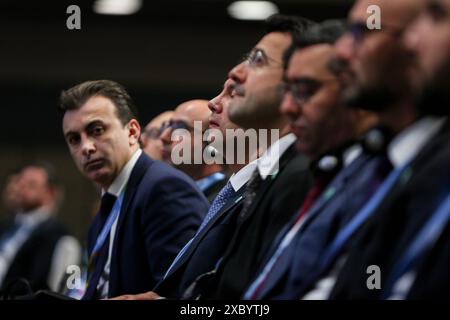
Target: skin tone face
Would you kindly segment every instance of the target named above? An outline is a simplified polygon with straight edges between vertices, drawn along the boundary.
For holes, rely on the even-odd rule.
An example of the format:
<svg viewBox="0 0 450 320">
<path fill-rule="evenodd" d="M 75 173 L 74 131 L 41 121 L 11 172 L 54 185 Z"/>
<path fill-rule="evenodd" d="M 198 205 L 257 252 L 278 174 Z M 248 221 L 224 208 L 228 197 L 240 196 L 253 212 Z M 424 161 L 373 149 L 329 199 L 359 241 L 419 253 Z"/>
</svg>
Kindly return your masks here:
<svg viewBox="0 0 450 320">
<path fill-rule="evenodd" d="M 413 62 L 404 45 L 400 40 L 405 27 L 415 18 L 423 4 L 423 0 L 414 1 L 404 0 L 393 1 L 387 0 L 359 0 L 354 6 L 349 14 L 348 23 L 353 26 L 361 23 L 361 28 L 355 28 L 356 31 L 346 33 L 336 44 L 337 57 L 347 65 L 348 69 L 343 75 L 343 80 L 347 87 L 345 94 L 348 100 L 352 101 L 364 94 L 373 94 L 378 92 L 382 95 L 409 95 L 410 89 L 407 73 L 408 68 Z M 366 26 L 366 22 L 369 16 L 366 9 L 371 5 L 378 5 L 381 10 L 381 30 L 369 30 Z"/>
<path fill-rule="evenodd" d="M 100 96 L 95 96 L 90 98 L 77 110 L 72 110 L 66 111 L 63 120 L 63 133 L 73 159 L 79 170 L 89 179 L 105 189 L 109 187 L 135 152 L 139 147 L 138 141 L 140 134 L 140 126 L 135 118 L 123 125 L 117 116 L 116 109 L 112 101 L 106 97 Z"/>
<path fill-rule="evenodd" d="M 288 116 L 292 132 L 297 136 L 297 149 L 313 159 L 330 150 L 335 148 L 354 135 L 354 111 L 340 104 L 340 86 L 337 78 L 328 68 L 328 63 L 333 56 L 335 51 L 331 45 L 325 44 L 320 44 L 297 50 L 293 54 L 289 62 L 285 77 L 286 87 L 292 89 L 286 90 L 281 107 L 281 111 Z"/>
<path fill-rule="evenodd" d="M 163 144 L 160 138 L 160 129 L 163 124 L 171 119 L 173 115 L 173 111 L 167 111 L 162 113 L 150 121 L 148 125 L 146 126 L 144 131 L 141 135 L 141 140 L 143 151 L 153 159 L 156 160 L 163 160 Z"/>
<path fill-rule="evenodd" d="M 231 92 L 234 88 L 234 82 L 229 78 L 225 83 L 223 89 L 219 95 L 209 101 L 208 106 L 211 112 L 209 120 L 209 129 L 217 129 L 221 131 L 224 136 L 227 129 L 235 129 L 240 128 L 229 119 L 228 114 L 229 107 L 231 100 Z"/>
<path fill-rule="evenodd" d="M 172 164 L 171 157 L 172 151 L 174 147 L 181 144 L 186 145 L 182 148 L 190 148 L 192 157 L 193 157 L 195 148 L 203 148 L 202 144 L 197 146 L 194 137 L 195 130 L 194 126 L 196 121 L 201 121 L 202 124 L 201 131 L 199 130 L 198 134 L 202 135 L 202 132 L 208 128 L 208 121 L 211 113 L 208 108 L 208 100 L 192 100 L 180 104 L 175 110 L 171 119 L 171 123 L 179 124 L 176 128 L 188 130 L 189 138 L 183 134 L 175 135 L 172 140 L 172 135 L 175 130 L 170 126 L 163 130 L 160 137 L 163 144 L 163 160 L 171 164 Z M 180 164 L 180 169 L 186 172 L 190 170 L 189 168 L 190 164 Z"/>
<path fill-rule="evenodd" d="M 18 203 L 20 208 L 26 212 L 43 206 L 50 205 L 51 200 L 53 197 L 53 193 L 52 189 L 48 184 L 46 171 L 42 168 L 29 166 L 25 168 L 21 173 L 17 182 L 18 192 Z"/>
<path fill-rule="evenodd" d="M 246 129 L 251 128 L 268 128 L 266 129 L 281 127 L 280 122 L 284 120 L 279 111 L 279 107 L 281 100 L 278 88 L 281 82 L 283 73 L 282 54 L 287 49 L 291 42 L 291 37 L 289 33 L 273 32 L 263 37 L 253 49 L 250 54 L 248 59 L 233 68 L 229 73 L 229 78 L 233 80 L 236 84 L 234 89 L 231 94 L 232 100 L 228 111 L 231 121 Z"/>
<path fill-rule="evenodd" d="M 449 82 L 448 75 L 450 71 L 450 0 L 431 0 L 426 2 L 426 6 L 419 17 L 410 27 L 405 34 L 404 41 L 406 45 L 417 58 L 418 62 L 416 68 L 412 69 L 411 77 L 417 80 L 417 86 L 421 87 L 430 82 Z"/>
</svg>

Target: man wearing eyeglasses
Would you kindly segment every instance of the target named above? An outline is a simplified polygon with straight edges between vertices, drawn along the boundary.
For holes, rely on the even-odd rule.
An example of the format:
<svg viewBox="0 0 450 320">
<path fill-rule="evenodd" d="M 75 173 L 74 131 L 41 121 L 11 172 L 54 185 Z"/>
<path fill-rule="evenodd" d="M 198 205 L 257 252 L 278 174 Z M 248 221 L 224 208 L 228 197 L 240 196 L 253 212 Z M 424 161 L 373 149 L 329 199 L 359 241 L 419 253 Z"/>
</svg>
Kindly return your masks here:
<svg viewBox="0 0 450 320">
<path fill-rule="evenodd" d="M 160 138 L 163 144 L 163 160 L 190 176 L 196 183 L 199 188 L 211 202 L 226 183 L 225 176 L 222 165 L 215 163 L 209 164 L 204 161 L 203 155 L 206 144 L 203 139 L 203 133 L 209 128 L 209 118 L 211 113 L 208 107 L 208 101 L 198 99 L 184 102 L 176 108 L 170 120 L 163 125 Z"/>
<path fill-rule="evenodd" d="M 173 114 L 173 111 L 165 111 L 154 118 L 149 122 L 142 133 L 140 138 L 142 146 L 143 151 L 151 158 L 155 160 L 163 160 L 163 147 L 162 142 L 160 138 L 161 133 L 161 129 L 164 123 L 168 122 L 171 118 Z"/>
<path fill-rule="evenodd" d="M 303 154 L 297 154 L 294 145 L 296 138 L 290 131 L 287 119 L 280 111 L 281 96 L 279 90 L 283 74 L 283 53 L 295 39 L 309 28 L 313 23 L 302 18 L 274 15 L 266 23 L 266 33 L 241 63 L 232 68 L 227 76 L 236 83 L 232 93 L 228 113 L 230 120 L 245 129 L 268 130 L 278 130 L 279 139 L 272 140 L 261 151 L 261 155 L 247 187 L 243 208 L 238 217 L 236 230 L 224 255 L 208 284 L 202 292 L 196 292 L 193 297 L 199 296 L 206 299 L 238 299 L 256 271 L 263 254 L 271 244 L 278 232 L 290 219 L 304 198 L 311 183 L 311 178 L 308 161 Z"/>
<path fill-rule="evenodd" d="M 340 93 L 342 88 L 336 74 L 331 71 L 329 65 L 335 54 L 333 44 L 344 31 L 344 23 L 332 20 L 311 28 L 285 52 L 287 66 L 283 88 L 284 98 L 280 109 L 290 118 L 290 126 L 297 137 L 296 148 L 314 160 L 314 183 L 292 222 L 281 232 L 267 254 L 257 276 L 244 294 L 244 299 L 295 299 L 300 297 L 303 284 L 319 267 L 319 262 L 329 242 L 335 235 L 340 226 L 362 205 L 370 194 L 370 181 L 367 177 L 373 170 L 371 162 L 373 158 L 356 139 L 376 123 L 376 117 L 369 113 L 347 108 L 342 102 Z"/>
<path fill-rule="evenodd" d="M 344 102 L 350 107 L 357 107 L 375 112 L 379 116 L 380 126 L 384 128 L 386 148 L 374 159 L 382 164 L 384 174 L 380 178 L 367 201 L 345 221 L 340 226 L 335 238 L 329 243 L 318 264 L 317 270 L 306 279 L 297 294 L 306 299 L 324 299 L 336 297 L 332 291 L 352 284 L 363 296 L 378 295 L 380 290 L 374 289 L 368 284 L 368 267 L 372 265 L 380 267 L 383 272 L 385 266 L 380 260 L 378 264 L 370 258 L 366 261 L 371 263 L 361 263 L 360 257 L 368 257 L 369 248 L 375 243 L 375 235 L 360 238 L 369 222 L 381 211 L 390 197 L 401 189 L 414 171 L 411 164 L 432 140 L 442 126 L 442 120 L 429 117 L 421 118 L 414 105 L 414 88 L 407 72 L 415 63 L 401 40 L 401 35 L 405 29 L 418 14 L 424 2 L 403 0 L 397 1 L 379 0 L 375 1 L 358 0 L 349 13 L 347 32 L 335 44 L 338 62 L 334 66 L 340 74 L 340 78 L 344 86 Z M 372 5 L 378 5 L 382 14 L 381 29 L 370 30 L 367 25 L 368 9 Z M 386 256 L 387 250 L 395 244 L 391 242 L 378 253 Z M 353 294 L 341 294 L 341 298 L 353 299 L 359 297 Z M 345 269 L 345 280 L 339 277 Z M 357 196 L 369 189 L 358 191 Z M 386 235 L 382 231 L 380 239 Z M 341 266 L 351 264 L 351 268 Z M 367 172 L 367 167 L 361 172 Z"/>
<path fill-rule="evenodd" d="M 448 119 L 449 110 L 450 52 L 450 1 L 446 0 L 433 1 L 420 1 L 426 4 L 418 18 L 407 29 L 400 45 L 404 46 L 410 57 L 416 61 L 408 70 L 415 95 L 418 99 L 417 109 L 420 116 L 398 136 L 408 139 L 408 135 L 413 137 L 399 155 L 404 157 L 409 148 L 422 144 L 425 135 L 430 136 L 430 127 L 435 127 L 435 132 L 420 149 L 408 168 L 406 179 L 389 194 L 358 236 L 356 245 L 349 251 L 347 262 L 343 267 L 331 297 L 338 299 L 349 298 L 356 299 L 438 299 L 449 298 L 449 222 L 450 215 L 449 200 L 449 155 L 450 127 Z M 364 284 L 367 278 L 365 271 L 368 265 L 377 265 L 381 271 L 380 290 L 369 290 Z M 417 2 L 405 2 L 402 10 L 412 10 Z"/>
</svg>

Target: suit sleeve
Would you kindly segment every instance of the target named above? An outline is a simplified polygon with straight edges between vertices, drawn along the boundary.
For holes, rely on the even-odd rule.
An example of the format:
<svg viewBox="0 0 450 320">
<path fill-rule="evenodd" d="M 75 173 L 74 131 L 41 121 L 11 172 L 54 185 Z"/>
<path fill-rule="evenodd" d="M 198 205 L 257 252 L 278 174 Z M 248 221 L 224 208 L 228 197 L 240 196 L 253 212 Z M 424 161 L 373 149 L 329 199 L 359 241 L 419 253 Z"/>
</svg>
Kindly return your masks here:
<svg viewBox="0 0 450 320">
<path fill-rule="evenodd" d="M 153 190 L 147 199 L 142 217 L 143 234 L 147 253 L 147 259 L 155 282 L 160 281 L 173 260 L 186 243 L 194 236 L 203 219 L 208 209 L 209 204 L 206 198 L 186 178 L 177 176 L 165 176 L 157 182 L 158 187 Z"/>
</svg>

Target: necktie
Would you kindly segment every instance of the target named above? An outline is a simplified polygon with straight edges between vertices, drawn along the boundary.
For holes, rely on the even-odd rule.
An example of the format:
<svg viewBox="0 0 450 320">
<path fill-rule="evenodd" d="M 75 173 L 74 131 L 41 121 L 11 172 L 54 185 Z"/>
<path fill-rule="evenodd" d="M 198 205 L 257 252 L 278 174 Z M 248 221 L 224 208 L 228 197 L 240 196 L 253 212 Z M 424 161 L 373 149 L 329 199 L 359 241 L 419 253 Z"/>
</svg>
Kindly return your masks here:
<svg viewBox="0 0 450 320">
<path fill-rule="evenodd" d="M 426 252 L 437 240 L 450 219 L 450 195 L 448 195 L 437 209 L 431 216 L 411 243 L 403 255 L 396 264 L 393 269 L 393 271 L 387 282 L 387 284 L 383 293 L 383 298 L 389 298 L 398 280 L 408 272 L 418 266 L 420 260 Z"/>
<path fill-rule="evenodd" d="M 311 187 L 306 196 L 301 208 L 300 209 L 297 218 L 296 217 L 295 223 L 299 222 L 304 216 L 322 193 L 325 187 L 327 186 L 331 179 L 331 177 L 317 176 L 319 177 L 316 177 L 312 187 Z"/>
<path fill-rule="evenodd" d="M 216 216 L 216 215 L 224 205 L 234 197 L 235 192 L 230 182 L 228 182 L 221 190 L 213 201 L 201 225 L 197 231 L 195 236 L 183 247 L 173 261 L 169 268 L 168 268 L 164 277 L 166 277 L 187 250 L 193 241 L 203 228 L 207 225 L 210 220 Z"/>
<path fill-rule="evenodd" d="M 217 195 L 213 201 L 209 209 L 207 214 L 204 219 L 196 234 L 200 233 L 200 232 L 207 224 L 218 212 L 223 206 L 226 203 L 235 195 L 235 192 L 230 182 L 228 181 L 226 185 L 221 190 Z"/>
<path fill-rule="evenodd" d="M 258 169 L 257 167 L 253 172 L 251 177 L 247 185 L 245 193 L 246 193 L 245 198 L 243 203 L 243 207 L 239 215 L 239 217 L 238 221 L 242 222 L 248 215 L 249 208 L 252 204 L 253 203 L 256 196 L 258 190 L 261 184 L 264 180 L 262 179 Z"/>
<path fill-rule="evenodd" d="M 244 298 L 253 300 L 256 299 L 261 290 L 264 286 L 268 278 L 276 267 L 288 260 L 289 253 L 285 250 L 299 230 L 300 223 L 303 217 L 308 211 L 320 195 L 331 179 L 331 176 L 324 176 L 317 176 L 304 201 L 298 213 L 294 223 L 284 237 L 273 256 L 269 261 L 262 273 L 248 290 L 245 294 Z"/>
<path fill-rule="evenodd" d="M 104 268 L 104 266 L 107 260 L 109 248 L 109 234 L 102 246 L 98 252 L 91 252 L 88 264 L 88 280 L 87 285 L 86 292 L 83 299 L 90 299 L 94 298 L 96 292 L 96 288 Z M 95 236 L 97 238 L 102 230 L 109 215 L 112 209 L 117 198 L 113 195 L 109 193 L 105 193 L 102 197 L 100 207 L 98 213 L 99 225 L 97 234 Z M 91 251 L 95 250 L 91 247 Z"/>
</svg>

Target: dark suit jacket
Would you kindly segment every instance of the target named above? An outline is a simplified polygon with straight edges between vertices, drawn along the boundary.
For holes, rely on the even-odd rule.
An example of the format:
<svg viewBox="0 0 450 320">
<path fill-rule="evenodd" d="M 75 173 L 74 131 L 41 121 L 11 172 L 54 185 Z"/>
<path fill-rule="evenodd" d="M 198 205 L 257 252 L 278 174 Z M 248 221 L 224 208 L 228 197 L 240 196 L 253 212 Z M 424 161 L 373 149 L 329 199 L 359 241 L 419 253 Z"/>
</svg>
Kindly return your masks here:
<svg viewBox="0 0 450 320">
<path fill-rule="evenodd" d="M 136 294 L 150 291 L 163 276 L 165 272 L 178 252 L 195 233 L 209 207 L 209 203 L 190 178 L 183 173 L 159 161 L 154 161 L 142 153 L 133 169 L 127 185 L 116 230 L 111 260 L 111 266 L 109 284 L 109 297 L 127 294 Z M 88 237 L 88 252 L 91 253 L 100 229 L 98 215 L 92 224 Z"/>
<path fill-rule="evenodd" d="M 67 231 L 58 221 L 53 218 L 49 218 L 38 225 L 32 232 L 27 240 L 23 244 L 17 253 L 8 269 L 5 277 L 3 281 L 3 285 L 0 291 L 1 292 L 5 289 L 8 283 L 21 277 L 27 279 L 32 287 L 33 291 L 40 290 L 45 290 L 49 289 L 48 284 L 48 279 L 52 261 L 54 250 L 58 241 L 64 236 L 68 235 Z M 17 294 L 24 294 L 29 292 L 14 292 Z"/>
<path fill-rule="evenodd" d="M 239 299 L 260 265 L 264 256 L 281 228 L 289 221 L 299 208 L 312 182 L 312 178 L 309 168 L 309 163 L 303 155 L 298 155 L 293 144 L 280 158 L 278 173 L 265 179 L 258 189 L 256 197 L 249 208 L 247 216 L 239 225 L 214 278 L 211 280 L 210 287 L 203 292 L 202 297 L 208 299 Z"/>
<path fill-rule="evenodd" d="M 337 233 L 352 217 L 364 203 L 370 195 L 360 191 L 367 189 L 368 175 L 372 172 L 371 168 L 376 164 L 372 156 L 363 154 L 340 172 L 324 191 L 322 195 L 311 208 L 300 228 L 284 252 L 282 262 L 277 264 L 260 290 L 257 299 L 299 299 L 305 289 L 305 285 L 320 266 L 321 259 L 326 249 Z"/>
<path fill-rule="evenodd" d="M 152 290 L 160 295 L 169 298 L 181 298 L 186 289 L 195 281 L 198 276 L 214 269 L 218 261 L 222 257 L 234 231 L 236 226 L 236 217 L 242 207 L 242 203 L 245 186 L 243 186 L 236 194 L 234 198 L 225 204 L 221 210 L 214 216 L 195 238 L 188 249 L 172 268 L 169 274 Z"/>
<path fill-rule="evenodd" d="M 393 266 L 420 228 L 434 211 L 442 198 L 439 191 L 444 181 L 449 179 L 450 149 L 450 124 L 447 122 L 442 129 L 418 155 L 413 161 L 408 173 L 409 179 L 400 179 L 389 195 L 380 205 L 372 216 L 354 238 L 353 245 L 349 250 L 346 262 L 341 270 L 330 298 L 335 299 L 379 299 L 383 290 L 369 290 L 366 285 L 368 275 L 366 271 L 368 266 L 373 265 L 379 266 L 382 272 L 381 277 L 381 288 L 385 288 L 385 282 L 388 278 Z M 439 283 L 433 270 L 431 273 L 421 274 L 426 277 L 435 277 L 435 283 Z"/>
</svg>

